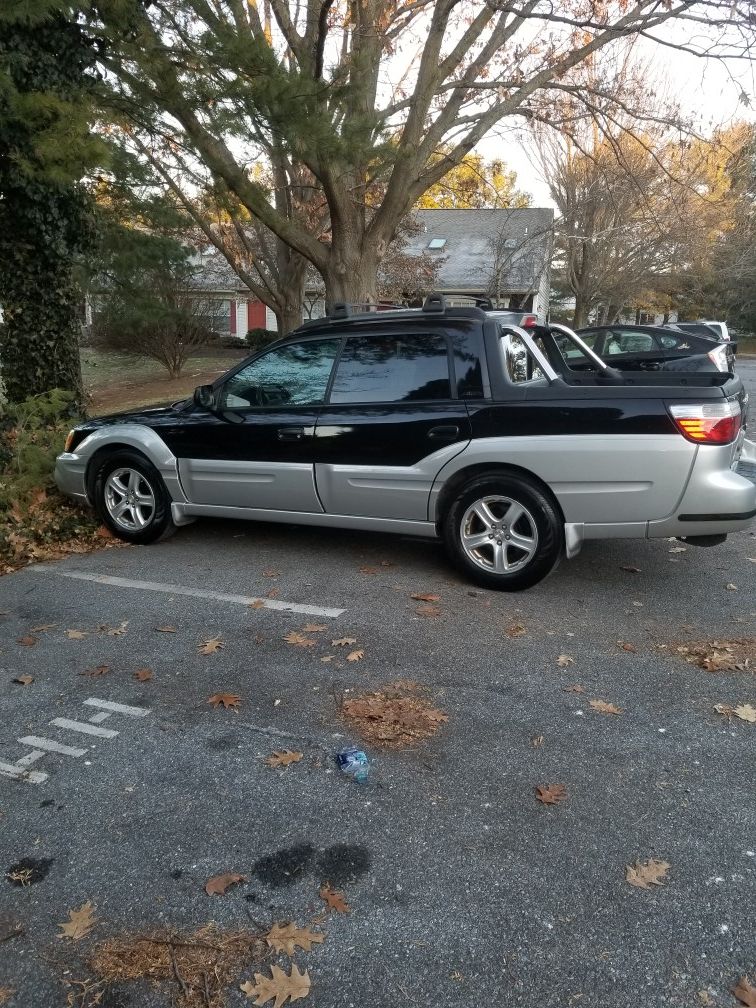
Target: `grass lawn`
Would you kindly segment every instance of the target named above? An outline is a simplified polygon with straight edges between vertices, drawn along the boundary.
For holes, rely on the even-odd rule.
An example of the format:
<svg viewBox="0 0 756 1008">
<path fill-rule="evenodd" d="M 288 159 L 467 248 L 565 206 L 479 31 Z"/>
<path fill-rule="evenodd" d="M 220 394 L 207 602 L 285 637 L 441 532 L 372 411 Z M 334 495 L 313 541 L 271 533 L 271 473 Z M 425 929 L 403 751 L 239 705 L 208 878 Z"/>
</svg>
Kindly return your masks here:
<svg viewBox="0 0 756 1008">
<path fill-rule="evenodd" d="M 245 349 L 201 351 L 186 362 L 182 375 L 176 379 L 170 379 L 162 366 L 149 358 L 84 348 L 81 353 L 83 378 L 87 397 L 88 413 L 95 416 L 100 414 L 135 408 L 141 406 L 174 401 L 188 396 L 197 385 L 211 382 L 248 353 Z"/>
</svg>

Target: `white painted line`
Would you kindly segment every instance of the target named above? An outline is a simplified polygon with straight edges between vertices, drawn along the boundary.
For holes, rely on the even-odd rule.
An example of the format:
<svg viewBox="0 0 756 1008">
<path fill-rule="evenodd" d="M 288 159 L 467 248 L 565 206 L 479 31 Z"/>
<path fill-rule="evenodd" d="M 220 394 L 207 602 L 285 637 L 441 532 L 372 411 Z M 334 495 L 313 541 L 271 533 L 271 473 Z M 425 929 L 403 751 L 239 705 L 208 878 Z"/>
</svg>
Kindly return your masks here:
<svg viewBox="0 0 756 1008">
<path fill-rule="evenodd" d="M 0 762 L 0 775 L 17 779 L 22 779 L 30 783 L 41 783 L 48 779 L 48 774 L 38 771 L 26 771 L 24 768 L 17 765 Z"/>
<path fill-rule="evenodd" d="M 103 722 L 112 716 L 112 712 L 105 711 L 101 711 L 88 719 L 90 723 L 98 724 Z"/>
<path fill-rule="evenodd" d="M 150 709 L 134 706 L 127 705 L 92 697 L 82 702 L 86 705 L 96 707 L 108 712 L 108 716 L 113 713 L 119 713 L 134 717 L 144 717 L 150 713 Z M 94 717 L 90 720 L 95 721 Z"/>
<path fill-rule="evenodd" d="M 44 751 L 39 749 L 35 749 L 16 761 L 17 766 L 26 768 L 37 761 L 45 755 Z"/>
<path fill-rule="evenodd" d="M 23 744 L 32 746 L 38 749 L 42 749 L 49 752 L 53 752 L 74 757 L 79 757 L 86 754 L 88 750 L 68 746 L 53 740 L 42 737 L 32 736 L 26 736 L 17 740 Z"/>
<path fill-rule="evenodd" d="M 191 588 L 175 584 L 138 580 L 74 571 L 63 571 L 55 568 L 54 572 L 60 576 L 114 586 L 138 589 L 239 604 L 247 606 L 254 602 L 262 602 L 262 608 L 274 610 L 298 613 L 306 615 L 336 618 L 347 610 L 287 602 L 277 599 L 262 598 Z M 50 568 L 43 565 L 33 565 L 26 569 L 39 573 L 50 573 Z"/>
<path fill-rule="evenodd" d="M 103 738 L 112 738 L 118 735 L 118 731 L 110 730 L 86 723 L 81 722 L 64 718 L 55 718 L 50 723 L 51 725 L 84 734 L 96 736 Z"/>
</svg>

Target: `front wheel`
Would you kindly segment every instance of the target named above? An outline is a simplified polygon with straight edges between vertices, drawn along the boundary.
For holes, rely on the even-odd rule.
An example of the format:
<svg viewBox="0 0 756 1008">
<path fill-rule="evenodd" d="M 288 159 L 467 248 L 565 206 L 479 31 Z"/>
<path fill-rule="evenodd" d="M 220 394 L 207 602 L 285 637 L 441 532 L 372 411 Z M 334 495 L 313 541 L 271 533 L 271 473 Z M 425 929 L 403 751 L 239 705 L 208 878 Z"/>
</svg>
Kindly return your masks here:
<svg viewBox="0 0 756 1008">
<path fill-rule="evenodd" d="M 563 548 L 563 525 L 555 505 L 535 484 L 518 475 L 491 475 L 475 478 L 460 491 L 447 511 L 443 524 L 443 536 L 448 550 L 456 565 L 474 581 L 486 587 L 506 591 L 515 591 L 531 587 L 547 576 L 559 562 Z"/>
<path fill-rule="evenodd" d="M 95 476 L 93 499 L 98 515 L 109 530 L 118 537 L 133 544 L 148 544 L 167 537 L 175 531 L 170 508 L 171 500 L 159 472 L 146 458 L 135 452 L 120 451 L 103 459 Z"/>
</svg>

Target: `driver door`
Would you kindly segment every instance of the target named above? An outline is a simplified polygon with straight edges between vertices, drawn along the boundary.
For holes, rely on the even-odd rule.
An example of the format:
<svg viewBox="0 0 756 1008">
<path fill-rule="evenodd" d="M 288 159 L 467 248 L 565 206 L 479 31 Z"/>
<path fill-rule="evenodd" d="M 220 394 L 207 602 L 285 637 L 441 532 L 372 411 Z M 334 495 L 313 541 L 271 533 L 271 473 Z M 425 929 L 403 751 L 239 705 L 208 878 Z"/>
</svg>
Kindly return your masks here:
<svg viewBox="0 0 756 1008">
<path fill-rule="evenodd" d="M 195 504 L 304 512 L 322 512 L 314 482 L 314 431 L 341 339 L 315 338 L 274 348 L 223 379 L 215 389 L 216 409 L 214 414 L 196 407 L 192 415 L 185 417 L 170 446 L 177 458 L 181 481 L 188 500 Z"/>
</svg>

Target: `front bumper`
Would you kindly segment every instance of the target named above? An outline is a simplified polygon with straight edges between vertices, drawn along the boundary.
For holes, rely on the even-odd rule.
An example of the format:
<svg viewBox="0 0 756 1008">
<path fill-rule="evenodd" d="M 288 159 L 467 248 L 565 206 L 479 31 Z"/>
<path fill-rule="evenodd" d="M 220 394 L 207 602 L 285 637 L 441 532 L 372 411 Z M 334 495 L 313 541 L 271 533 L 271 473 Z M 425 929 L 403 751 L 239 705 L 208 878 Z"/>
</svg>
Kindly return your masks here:
<svg viewBox="0 0 756 1008">
<path fill-rule="evenodd" d="M 57 457 L 54 472 L 54 477 L 56 484 L 61 492 L 83 504 L 90 504 L 86 491 L 86 464 L 77 453 L 62 453 Z"/>
</svg>

